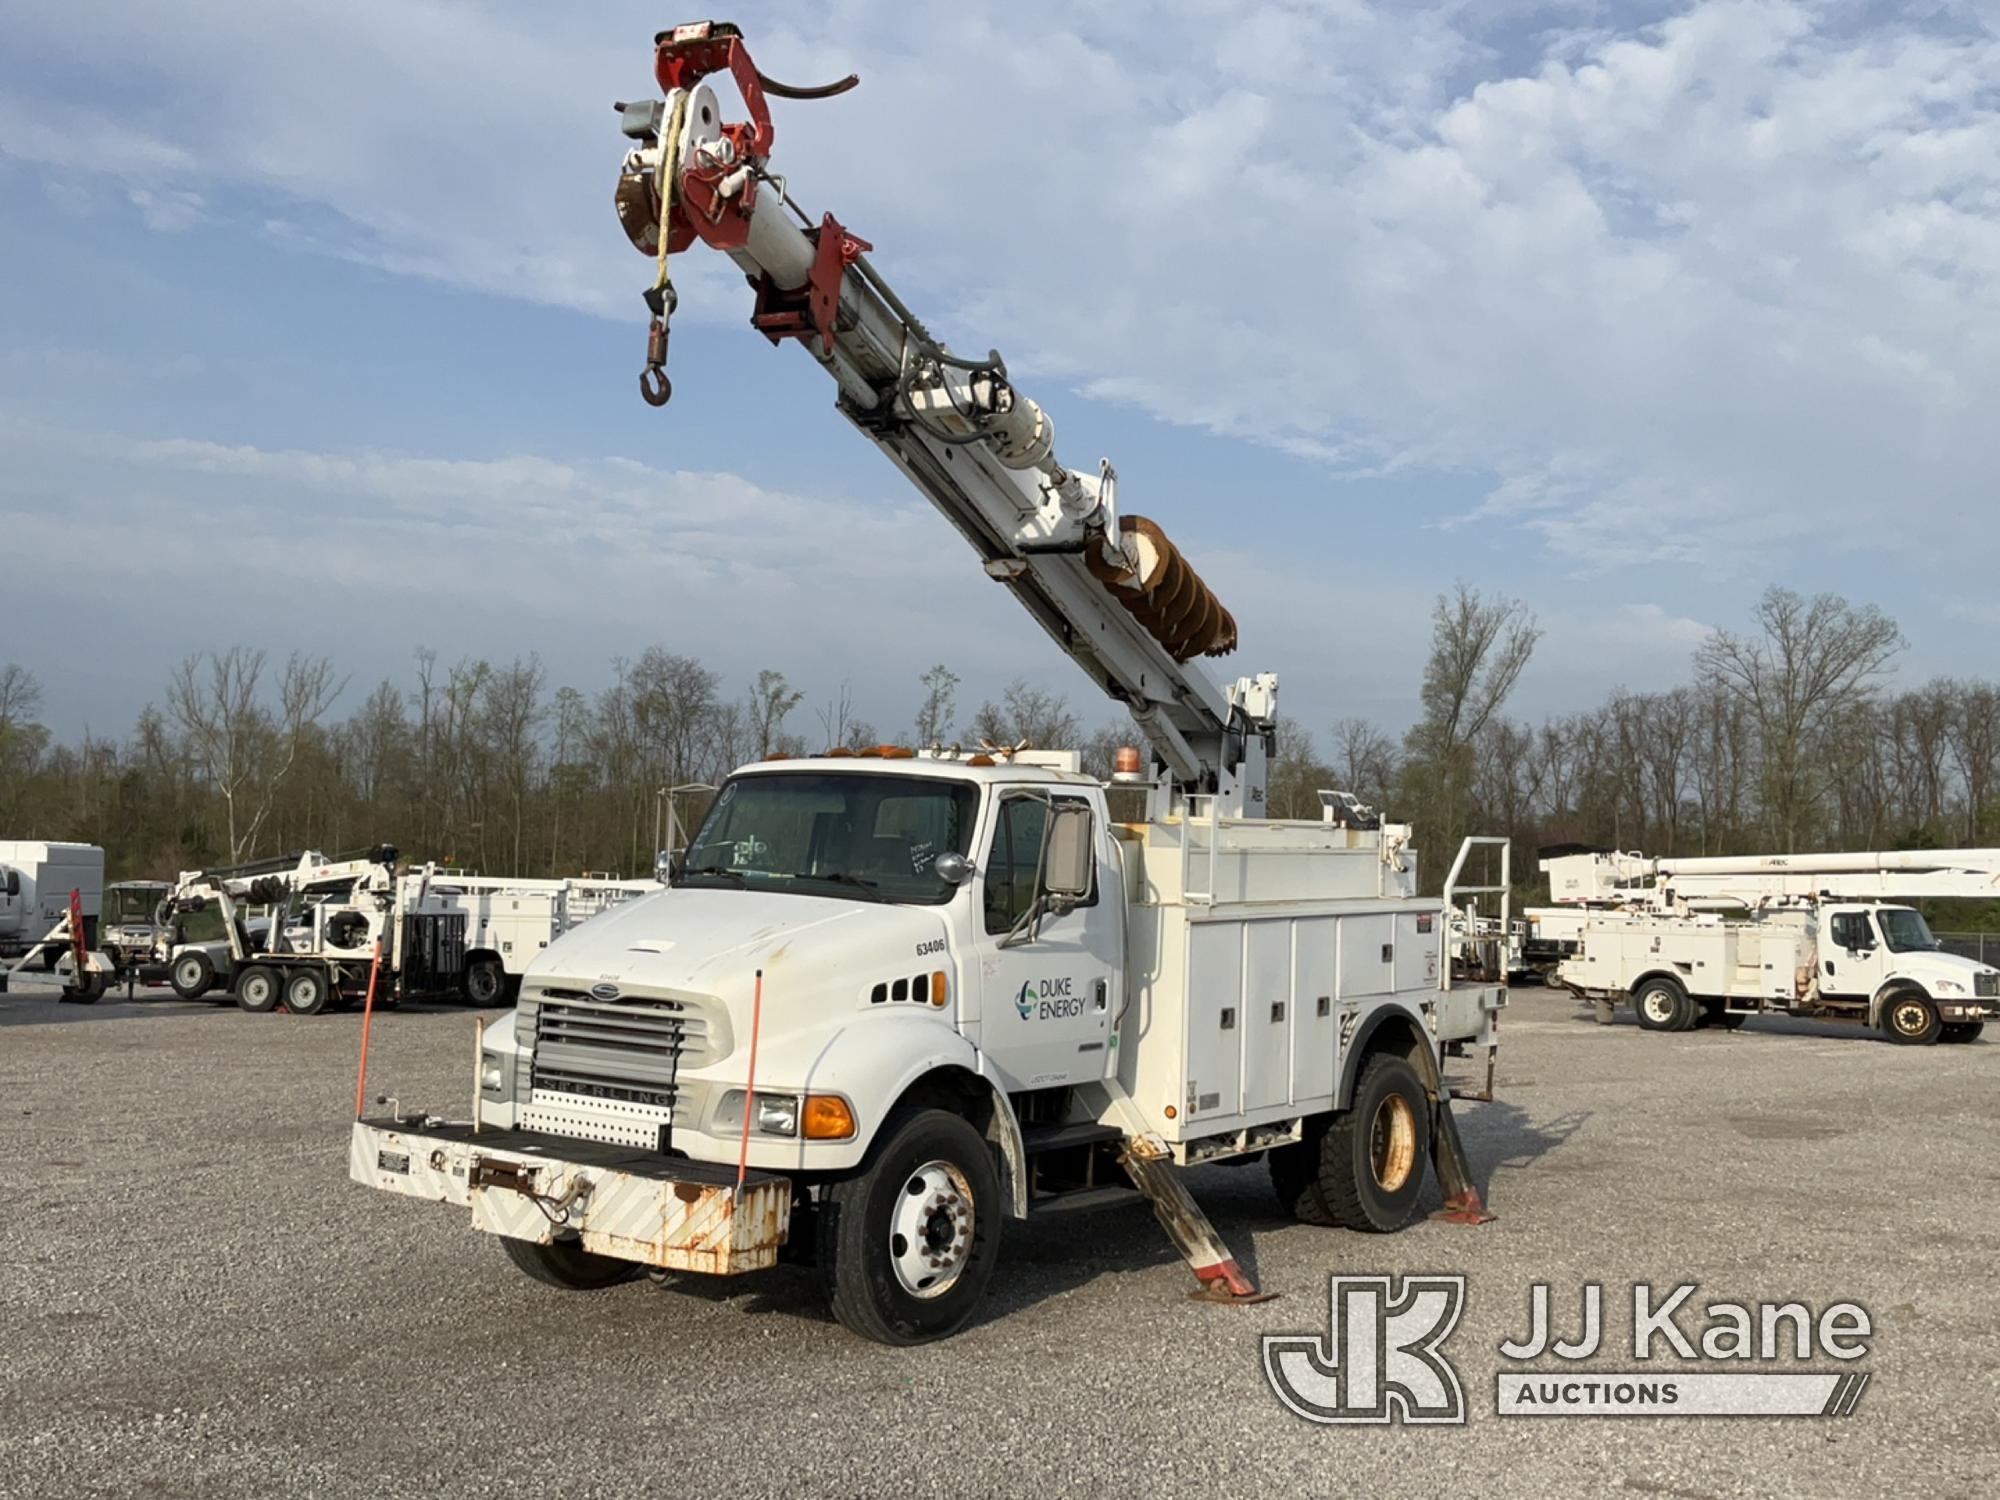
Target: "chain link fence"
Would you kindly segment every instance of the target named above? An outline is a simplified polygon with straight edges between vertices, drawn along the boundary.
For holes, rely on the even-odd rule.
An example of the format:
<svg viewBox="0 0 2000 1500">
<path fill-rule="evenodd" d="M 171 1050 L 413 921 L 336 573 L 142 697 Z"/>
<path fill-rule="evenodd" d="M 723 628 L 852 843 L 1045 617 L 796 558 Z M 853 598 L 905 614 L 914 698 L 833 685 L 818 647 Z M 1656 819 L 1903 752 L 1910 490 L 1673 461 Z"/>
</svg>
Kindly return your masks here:
<svg viewBox="0 0 2000 1500">
<path fill-rule="evenodd" d="M 1934 933 L 1944 951 L 1957 954 L 2000 967 L 2000 933 L 1954 933 L 1938 932 Z"/>
</svg>

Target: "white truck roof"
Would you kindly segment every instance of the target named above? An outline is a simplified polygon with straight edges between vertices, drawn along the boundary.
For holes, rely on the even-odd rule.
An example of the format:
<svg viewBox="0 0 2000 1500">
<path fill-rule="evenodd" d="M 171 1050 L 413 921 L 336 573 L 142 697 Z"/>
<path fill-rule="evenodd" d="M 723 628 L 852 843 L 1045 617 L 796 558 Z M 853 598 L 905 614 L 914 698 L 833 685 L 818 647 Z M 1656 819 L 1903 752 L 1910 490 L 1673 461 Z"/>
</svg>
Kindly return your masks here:
<svg viewBox="0 0 2000 1500">
<path fill-rule="evenodd" d="M 760 761 L 738 768 L 734 776 L 798 771 L 871 774 L 961 780 L 982 784 L 1000 782 L 1092 787 L 1102 784 L 1086 774 L 1021 763 L 997 757 L 988 765 L 969 764 L 965 759 L 924 756 L 884 758 L 878 755 L 857 754 L 849 756 L 812 756 Z"/>
</svg>

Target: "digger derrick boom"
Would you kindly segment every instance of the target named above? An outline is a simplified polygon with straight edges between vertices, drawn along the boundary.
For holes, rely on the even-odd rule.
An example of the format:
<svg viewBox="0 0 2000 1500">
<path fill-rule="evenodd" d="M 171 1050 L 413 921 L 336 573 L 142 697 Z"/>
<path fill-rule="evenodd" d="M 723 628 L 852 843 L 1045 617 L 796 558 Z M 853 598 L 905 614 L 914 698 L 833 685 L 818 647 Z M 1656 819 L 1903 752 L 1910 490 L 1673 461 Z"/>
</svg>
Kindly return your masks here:
<svg viewBox="0 0 2000 1500">
<path fill-rule="evenodd" d="M 643 391 L 651 404 L 665 405 L 668 327 L 675 304 L 670 258 L 699 241 L 731 257 L 755 291 L 751 324 L 774 344 L 796 340 L 837 383 L 837 408 L 881 449 L 973 547 L 989 577 L 1008 586 L 1033 618 L 1109 697 L 1127 706 L 1164 774 L 1164 810 L 1182 795 L 1210 793 L 1221 816 L 1263 816 L 1266 766 L 1276 710 L 1276 677 L 1266 673 L 1223 686 L 1196 659 L 1226 654 L 1238 644 L 1235 619 L 1155 522 L 1119 513 L 1115 470 L 1106 460 L 1092 474 L 1068 469 L 1055 458 L 1053 422 L 1040 406 L 1013 386 L 999 353 L 964 359 L 934 338 L 868 260 L 870 246 L 828 213 L 809 221 L 768 166 L 775 138 L 767 97 L 822 97 L 854 86 L 852 77 L 821 89 L 788 88 L 759 73 L 734 26 L 706 21 L 659 34 L 654 69 L 665 98 L 616 106 L 631 141 L 614 200 L 624 231 L 657 268 L 647 299 L 653 313 Z M 726 72 L 734 79 L 751 118 L 728 124 L 708 76 Z"/>
</svg>

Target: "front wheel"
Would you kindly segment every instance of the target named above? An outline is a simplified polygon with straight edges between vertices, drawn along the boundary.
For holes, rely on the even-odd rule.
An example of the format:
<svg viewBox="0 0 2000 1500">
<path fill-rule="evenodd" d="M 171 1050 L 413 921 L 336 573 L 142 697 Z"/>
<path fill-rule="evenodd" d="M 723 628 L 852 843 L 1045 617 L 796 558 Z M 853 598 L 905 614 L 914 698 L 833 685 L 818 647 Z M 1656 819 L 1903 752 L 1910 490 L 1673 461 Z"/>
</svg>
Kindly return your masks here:
<svg viewBox="0 0 2000 1500">
<path fill-rule="evenodd" d="M 237 981 L 235 993 L 239 1007 L 245 1011 L 255 1013 L 267 1013 L 274 1009 L 280 999 L 281 987 L 278 975 L 274 969 L 263 965 L 254 965 L 244 969 Z"/>
<path fill-rule="evenodd" d="M 1881 1021 L 1882 1028 L 1892 1041 L 1905 1045 L 1929 1045 L 1938 1041 L 1944 1028 L 1933 1002 L 1919 991 L 1906 991 L 1892 997 L 1884 1006 Z"/>
<path fill-rule="evenodd" d="M 170 983 L 176 995 L 185 1000 L 197 1000 L 213 986 L 215 979 L 214 966 L 207 954 L 200 951 L 191 951 L 177 956 L 173 961 L 170 973 Z"/>
<path fill-rule="evenodd" d="M 962 1117 L 938 1109 L 892 1114 L 858 1173 L 826 1186 L 818 1214 L 817 1262 L 835 1317 L 854 1334 L 888 1345 L 910 1345 L 942 1338 L 956 1331 L 969 1318 L 991 1277 L 999 1246 L 1001 1209 L 998 1177 L 986 1139 Z"/>
<path fill-rule="evenodd" d="M 599 1290 L 629 1281 L 640 1275 L 645 1268 L 641 1264 L 585 1251 L 577 1239 L 558 1239 L 546 1244 L 502 1236 L 499 1241 L 508 1258 L 526 1275 L 542 1283 L 565 1290 L 580 1291 Z"/>
<path fill-rule="evenodd" d="M 1331 1222 L 1350 1229 L 1381 1233 L 1400 1230 L 1415 1215 L 1430 1147 L 1429 1099 L 1415 1070 L 1404 1058 L 1379 1052 L 1365 1061 L 1348 1109 L 1337 1115 L 1322 1140 L 1320 1191 Z"/>
</svg>

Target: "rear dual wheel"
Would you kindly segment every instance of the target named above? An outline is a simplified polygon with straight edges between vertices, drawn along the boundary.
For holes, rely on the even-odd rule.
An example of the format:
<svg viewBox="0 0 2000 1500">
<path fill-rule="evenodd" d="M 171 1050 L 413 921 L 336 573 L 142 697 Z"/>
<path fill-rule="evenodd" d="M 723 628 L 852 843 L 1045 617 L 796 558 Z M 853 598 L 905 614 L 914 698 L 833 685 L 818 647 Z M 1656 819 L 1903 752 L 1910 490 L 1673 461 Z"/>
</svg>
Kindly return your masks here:
<svg viewBox="0 0 2000 1500">
<path fill-rule="evenodd" d="M 1430 1151 L 1430 1102 L 1416 1071 L 1406 1059 L 1386 1052 L 1373 1054 L 1364 1063 L 1348 1109 L 1307 1123 L 1301 1142 L 1272 1150 L 1268 1159 L 1273 1185 L 1282 1206 L 1303 1223 L 1378 1233 L 1392 1232 L 1405 1226 L 1415 1214 Z"/>
</svg>

